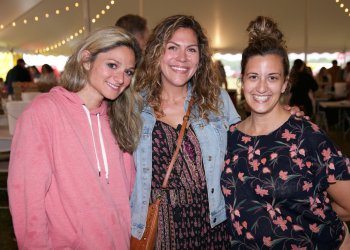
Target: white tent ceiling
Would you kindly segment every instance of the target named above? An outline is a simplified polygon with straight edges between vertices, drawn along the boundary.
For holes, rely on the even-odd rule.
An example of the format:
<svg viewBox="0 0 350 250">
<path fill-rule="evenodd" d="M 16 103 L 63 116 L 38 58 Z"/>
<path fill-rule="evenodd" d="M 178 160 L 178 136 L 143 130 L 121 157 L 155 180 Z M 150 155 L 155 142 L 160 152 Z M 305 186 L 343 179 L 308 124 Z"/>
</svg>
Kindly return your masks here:
<svg viewBox="0 0 350 250">
<path fill-rule="evenodd" d="M 247 39 L 245 29 L 250 21 L 258 15 L 266 15 L 275 19 L 285 33 L 288 47 L 290 52 L 325 52 L 350 51 L 350 15 L 338 6 L 335 0 L 171 0 L 115 0 L 114 6 L 107 0 L 0 0 L 0 25 L 4 25 L 4 29 L 0 29 L 0 50 L 18 50 L 30 52 L 56 45 L 63 40 L 79 31 L 86 23 L 87 12 L 92 19 L 99 13 L 100 17 L 96 23 L 91 23 L 91 30 L 108 25 L 113 25 L 118 17 L 128 13 L 141 14 L 148 20 L 148 24 L 151 29 L 164 17 L 175 14 L 186 14 L 193 15 L 202 25 L 206 30 L 211 42 L 212 47 L 218 52 L 239 52 L 245 47 Z M 48 54 L 60 54 L 69 55 L 81 35 L 76 38 L 55 49 L 49 51 Z M 346 7 L 350 8 L 350 0 L 340 0 Z M 84 1 L 88 1 L 89 11 L 84 13 Z M 55 14 L 56 9 L 61 10 L 59 15 Z M 74 7 L 75 2 L 79 2 L 79 7 Z M 112 8 L 106 11 L 108 3 Z M 70 7 L 70 11 L 65 10 L 66 5 Z M 35 15 L 40 19 L 34 22 Z M 106 10 L 105 14 L 101 14 L 101 10 Z M 12 22 L 16 22 L 16 26 L 12 27 Z M 50 18 L 44 17 L 47 12 Z M 23 23 L 25 18 L 28 24 Z"/>
</svg>

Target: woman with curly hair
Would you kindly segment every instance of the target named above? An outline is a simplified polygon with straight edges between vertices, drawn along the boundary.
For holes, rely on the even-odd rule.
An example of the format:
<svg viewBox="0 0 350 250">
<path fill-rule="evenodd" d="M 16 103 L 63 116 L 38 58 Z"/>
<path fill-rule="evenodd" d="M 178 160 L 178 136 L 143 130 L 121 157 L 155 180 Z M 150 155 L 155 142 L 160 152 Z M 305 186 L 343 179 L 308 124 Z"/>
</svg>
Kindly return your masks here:
<svg viewBox="0 0 350 250">
<path fill-rule="evenodd" d="M 161 206 L 158 226 L 157 249 L 226 249 L 229 245 L 229 240 L 224 221 L 226 219 L 224 201 L 220 187 L 220 177 L 226 146 L 227 129 L 229 125 L 237 123 L 240 119 L 226 91 L 220 89 L 216 74 L 216 70 L 212 60 L 207 38 L 198 22 L 192 16 L 176 15 L 164 19 L 160 24 L 156 26 L 147 43 L 142 61 L 135 80 L 135 88 L 143 95 L 144 105 L 141 115 L 143 119 L 143 126 L 140 144 L 134 154 L 137 171 L 135 185 L 131 200 L 132 214 L 132 235 L 140 240 L 144 232 L 149 203 L 154 201 L 161 194 Z M 194 97 L 194 103 L 187 128 L 177 160 L 171 173 L 167 190 L 161 190 L 161 186 L 175 147 L 180 127 L 192 96 Z"/>
</svg>

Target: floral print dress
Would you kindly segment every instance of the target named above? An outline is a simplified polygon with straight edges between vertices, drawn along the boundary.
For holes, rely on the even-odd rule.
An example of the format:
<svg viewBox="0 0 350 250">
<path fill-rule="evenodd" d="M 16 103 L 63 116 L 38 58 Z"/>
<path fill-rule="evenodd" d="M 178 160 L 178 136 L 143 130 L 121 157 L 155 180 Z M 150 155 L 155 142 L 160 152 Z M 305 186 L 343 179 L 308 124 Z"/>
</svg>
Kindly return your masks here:
<svg viewBox="0 0 350 250">
<path fill-rule="evenodd" d="M 182 146 L 170 176 L 167 189 L 163 190 L 161 187 L 169 164 L 176 147 L 176 144 L 181 125 L 177 129 L 161 121 L 156 121 L 152 134 L 152 160 L 153 164 L 152 169 L 151 200 L 153 202 L 160 194 L 161 202 L 159 216 L 156 249 L 196 249 L 200 250 L 205 249 L 229 249 L 230 244 L 228 231 L 226 227 L 226 223 L 222 223 L 212 228 L 210 227 L 209 208 L 206 181 L 199 142 L 191 126 L 186 131 Z"/>
<path fill-rule="evenodd" d="M 344 228 L 343 224 L 332 209 L 326 190 L 336 180 L 350 180 L 350 167 L 349 158 L 346 158 L 317 126 L 304 118 L 298 118 L 292 115 L 280 128 L 267 135 L 259 136 L 250 136 L 239 131 L 233 124 L 228 134 L 228 148 L 221 180 L 222 190 L 225 198 L 229 229 L 232 238 L 231 249 L 276 249 L 280 250 L 315 249 L 338 249 L 344 237 Z"/>
</svg>

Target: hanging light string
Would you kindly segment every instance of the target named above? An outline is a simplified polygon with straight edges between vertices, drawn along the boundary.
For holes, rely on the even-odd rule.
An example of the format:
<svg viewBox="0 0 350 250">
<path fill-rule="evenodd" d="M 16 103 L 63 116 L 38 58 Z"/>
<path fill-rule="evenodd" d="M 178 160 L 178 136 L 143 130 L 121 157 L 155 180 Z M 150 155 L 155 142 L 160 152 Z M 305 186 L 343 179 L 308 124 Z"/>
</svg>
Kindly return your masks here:
<svg viewBox="0 0 350 250">
<path fill-rule="evenodd" d="M 37 53 L 41 54 L 46 53 L 53 51 L 66 44 L 76 39 L 86 32 L 86 30 L 85 25 L 69 35 L 65 35 L 61 40 L 56 42 L 57 43 L 52 44 L 40 49 L 36 50 L 35 51 L 36 55 Z M 91 18 L 90 22 L 94 24 L 94 23 L 98 22 L 99 19 L 115 5 L 115 1 L 113 0 L 109 0 L 111 1 L 106 1 L 110 4 L 106 4 L 106 6 L 101 10 L 95 14 L 93 18 Z"/>
<path fill-rule="evenodd" d="M 5 25 L 6 24 L 0 24 L 0 32 L 5 29 L 8 28 L 15 28 L 21 25 L 26 25 L 30 23 L 37 23 L 44 22 L 46 19 L 61 15 L 62 13 L 69 12 L 73 9 L 78 9 L 80 6 L 79 2 L 76 2 L 69 5 L 67 5 L 61 9 L 57 8 L 58 9 L 53 9 L 37 15 L 29 17 L 26 14 L 30 12 L 33 8 L 35 8 L 37 5 L 23 15 L 19 17 L 11 22 Z"/>
<path fill-rule="evenodd" d="M 342 1 L 338 0 L 335 0 L 336 3 L 339 4 L 339 8 L 343 9 L 346 15 L 348 15 L 350 17 L 349 7 L 345 5 Z"/>
<path fill-rule="evenodd" d="M 30 17 L 26 14 L 30 12 L 30 10 L 23 15 L 14 20 L 8 24 L 4 25 L 5 24 L 0 24 L 0 32 L 5 29 L 11 28 L 14 29 L 19 26 L 28 24 L 31 22 L 39 23 L 40 22 L 44 22 L 46 19 L 61 15 L 63 13 L 68 13 L 74 15 L 71 10 L 80 8 L 80 3 L 77 1 L 75 2 L 60 9 L 60 8 L 53 9 L 37 15 Z M 63 35 L 63 38 L 56 42 L 34 51 L 33 52 L 42 54 L 48 52 L 53 51 L 77 38 L 83 34 L 87 29 L 83 26 L 78 29 L 70 34 Z M 115 0 L 108 0 L 106 4 L 103 9 L 98 12 L 91 18 L 90 22 L 94 24 L 98 22 L 99 19 L 115 5 Z M 31 10 L 37 6 L 36 4 Z"/>
</svg>

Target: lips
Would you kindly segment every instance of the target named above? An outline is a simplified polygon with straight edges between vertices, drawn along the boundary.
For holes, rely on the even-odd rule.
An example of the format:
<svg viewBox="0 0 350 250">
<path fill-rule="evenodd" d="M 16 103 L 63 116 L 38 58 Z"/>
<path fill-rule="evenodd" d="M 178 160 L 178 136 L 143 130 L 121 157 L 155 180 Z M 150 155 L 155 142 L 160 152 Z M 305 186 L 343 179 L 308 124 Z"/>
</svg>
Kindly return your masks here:
<svg viewBox="0 0 350 250">
<path fill-rule="evenodd" d="M 117 84 L 114 84 L 109 82 L 105 82 L 107 83 L 107 85 L 116 90 L 122 85 L 118 84 L 120 85 Z"/>
<path fill-rule="evenodd" d="M 270 96 L 268 95 L 253 95 L 253 99 L 256 101 L 260 102 L 264 102 L 268 100 Z"/>
<path fill-rule="evenodd" d="M 171 66 L 171 67 L 173 70 L 183 72 L 188 71 L 188 68 L 186 67 L 175 66 Z"/>
</svg>

